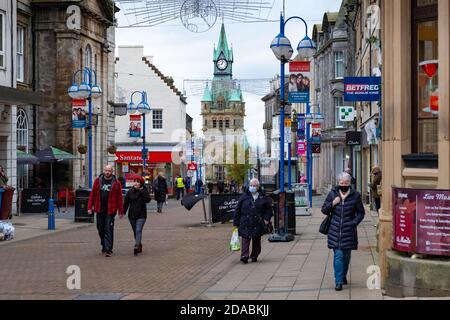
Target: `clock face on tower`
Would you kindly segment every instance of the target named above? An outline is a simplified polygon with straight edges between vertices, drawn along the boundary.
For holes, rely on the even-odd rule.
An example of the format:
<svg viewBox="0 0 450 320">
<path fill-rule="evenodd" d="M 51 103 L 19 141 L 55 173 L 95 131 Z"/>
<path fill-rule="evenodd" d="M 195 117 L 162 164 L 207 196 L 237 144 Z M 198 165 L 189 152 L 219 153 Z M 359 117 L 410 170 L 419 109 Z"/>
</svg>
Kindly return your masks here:
<svg viewBox="0 0 450 320">
<path fill-rule="evenodd" d="M 217 68 L 222 71 L 226 69 L 228 64 L 228 62 L 224 59 L 219 59 L 216 64 Z"/>
</svg>

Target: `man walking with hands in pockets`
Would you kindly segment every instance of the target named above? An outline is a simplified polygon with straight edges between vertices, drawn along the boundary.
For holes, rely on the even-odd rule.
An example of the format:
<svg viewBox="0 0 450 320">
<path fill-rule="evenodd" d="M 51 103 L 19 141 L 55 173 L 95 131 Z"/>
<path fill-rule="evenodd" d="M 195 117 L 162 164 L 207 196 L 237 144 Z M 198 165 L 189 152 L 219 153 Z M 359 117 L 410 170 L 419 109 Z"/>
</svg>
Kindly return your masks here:
<svg viewBox="0 0 450 320">
<path fill-rule="evenodd" d="M 123 204 L 122 187 L 118 179 L 113 174 L 113 170 L 112 166 L 108 165 L 104 167 L 103 175 L 102 173 L 94 182 L 93 188 L 90 195 L 88 205 L 88 214 L 97 213 L 97 227 L 101 241 L 102 253 L 105 257 L 111 257 L 113 253 L 114 225 L 116 214 L 118 213 L 120 218 L 123 218 Z"/>
</svg>

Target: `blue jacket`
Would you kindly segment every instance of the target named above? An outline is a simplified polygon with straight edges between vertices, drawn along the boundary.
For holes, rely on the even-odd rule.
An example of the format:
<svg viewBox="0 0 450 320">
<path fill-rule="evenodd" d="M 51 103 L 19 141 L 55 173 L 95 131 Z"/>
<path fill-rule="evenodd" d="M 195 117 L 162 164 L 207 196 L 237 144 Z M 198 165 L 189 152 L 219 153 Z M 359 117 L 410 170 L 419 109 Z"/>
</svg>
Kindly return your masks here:
<svg viewBox="0 0 450 320">
<path fill-rule="evenodd" d="M 260 191 L 258 198 L 254 201 L 253 197 L 250 193 L 244 194 L 239 200 L 235 212 L 233 222 L 234 226 L 239 228 L 239 236 L 246 238 L 260 238 L 264 233 L 264 227 L 263 220 L 270 221 L 273 215 L 272 200 L 269 196 L 266 196 Z"/>
<path fill-rule="evenodd" d="M 332 219 L 329 230 L 328 237 L 328 249 L 353 250 L 358 250 L 358 242 L 357 227 L 365 217 L 365 211 L 360 194 L 352 189 L 346 199 L 340 203 L 335 207 L 333 207 L 333 201 L 336 197 L 340 197 L 339 188 L 335 187 L 328 195 L 322 207 L 322 213 L 326 215 L 332 215 Z"/>
</svg>

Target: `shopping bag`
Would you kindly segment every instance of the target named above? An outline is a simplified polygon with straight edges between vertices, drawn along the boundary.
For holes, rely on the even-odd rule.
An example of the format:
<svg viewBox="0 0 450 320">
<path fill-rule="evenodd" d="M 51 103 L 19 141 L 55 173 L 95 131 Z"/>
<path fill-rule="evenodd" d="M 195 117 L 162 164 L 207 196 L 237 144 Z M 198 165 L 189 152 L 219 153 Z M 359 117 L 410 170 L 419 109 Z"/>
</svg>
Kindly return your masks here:
<svg viewBox="0 0 450 320">
<path fill-rule="evenodd" d="M 230 249 L 230 250 L 235 251 L 239 251 L 240 249 L 240 243 L 239 238 L 238 229 L 239 228 L 235 227 L 233 229 L 231 240 L 229 245 Z"/>
</svg>

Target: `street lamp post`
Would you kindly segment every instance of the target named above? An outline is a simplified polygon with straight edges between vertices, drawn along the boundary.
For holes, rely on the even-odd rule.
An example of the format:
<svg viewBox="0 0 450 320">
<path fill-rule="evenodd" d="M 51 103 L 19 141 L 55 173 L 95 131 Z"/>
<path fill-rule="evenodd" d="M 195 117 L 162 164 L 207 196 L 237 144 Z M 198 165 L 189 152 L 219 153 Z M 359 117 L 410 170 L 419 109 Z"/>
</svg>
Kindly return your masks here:
<svg viewBox="0 0 450 320">
<path fill-rule="evenodd" d="M 92 132 L 92 98 L 96 98 L 101 96 L 102 92 L 101 88 L 97 84 L 97 76 L 95 71 L 87 67 L 85 67 L 76 71 L 73 76 L 73 82 L 72 86 L 68 90 L 69 96 L 73 99 L 87 99 L 89 104 L 88 107 L 88 157 L 89 167 L 88 171 L 89 177 L 89 188 L 92 188 Z M 76 80 L 77 74 L 81 72 L 83 73 L 83 80 L 79 86 Z"/>
<path fill-rule="evenodd" d="M 128 110 L 130 114 L 134 114 L 137 112 L 141 114 L 143 120 L 142 145 L 142 151 L 143 169 L 142 176 L 145 176 L 146 165 L 148 156 L 148 150 L 146 147 L 146 114 L 151 113 L 151 109 L 149 104 L 148 104 L 146 91 L 134 91 L 131 95 L 131 100 L 128 106 Z M 136 106 L 133 102 L 133 96 L 137 93 L 141 94 L 141 102 Z"/>
<path fill-rule="evenodd" d="M 286 99 L 285 98 L 285 64 L 289 62 L 294 52 L 289 39 L 284 35 L 285 26 L 290 20 L 297 19 L 302 21 L 305 25 L 306 31 L 306 35 L 300 42 L 297 48 L 299 55 L 310 57 L 314 54 L 316 48 L 312 40 L 308 36 L 308 27 L 306 21 L 302 18 L 297 16 L 291 17 L 285 21 L 284 20 L 283 11 L 280 16 L 280 32 L 271 43 L 270 47 L 278 60 L 280 60 L 281 64 L 280 103 L 280 184 L 280 199 L 283 199 L 285 191 L 285 182 L 284 171 L 285 159 L 284 154 L 285 150 L 284 145 L 284 127 Z M 289 234 L 288 233 L 288 206 L 283 204 L 284 212 L 284 230 L 277 230 L 278 234 L 273 235 L 269 240 L 273 242 L 286 242 L 294 240 L 294 236 Z"/>
</svg>

